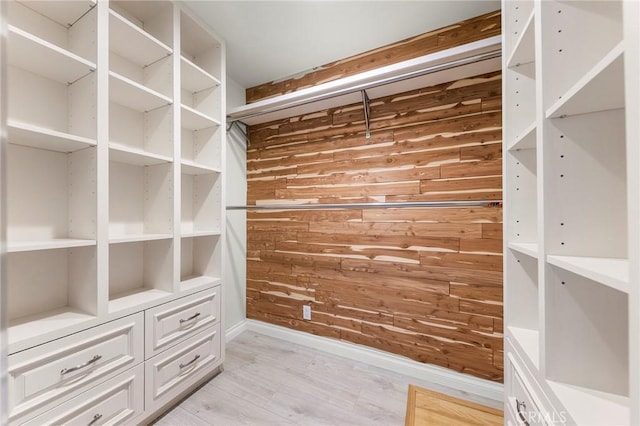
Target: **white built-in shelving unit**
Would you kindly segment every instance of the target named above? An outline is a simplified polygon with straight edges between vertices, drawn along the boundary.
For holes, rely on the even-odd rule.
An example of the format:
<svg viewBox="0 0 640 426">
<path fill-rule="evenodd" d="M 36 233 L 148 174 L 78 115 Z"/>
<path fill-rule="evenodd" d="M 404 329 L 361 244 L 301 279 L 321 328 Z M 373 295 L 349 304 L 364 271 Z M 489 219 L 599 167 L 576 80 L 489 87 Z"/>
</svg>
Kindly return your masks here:
<svg viewBox="0 0 640 426">
<path fill-rule="evenodd" d="M 68 359 L 64 366 L 80 365 L 96 379 L 66 382 L 62 372 L 59 387 L 26 390 L 24 382 L 32 357 L 73 352 L 62 344 L 85 335 L 110 336 L 121 322 L 139 323 L 147 315 L 163 327 L 157 330 L 134 325 L 127 340 L 132 349 L 129 370 L 120 359 L 117 374 L 144 375 L 129 383 L 147 394 L 129 407 L 116 407 L 116 417 L 129 423 L 143 422 L 216 369 L 224 359 L 224 346 L 220 338 L 220 307 L 224 227 L 224 43 L 184 7 L 169 1 L 65 0 L 8 2 L 7 75 L 8 122 L 1 124 L 7 133 L 7 253 L 7 304 L 9 368 L 9 414 L 11 422 L 50 420 L 46 413 L 60 413 L 84 388 L 104 386 L 117 375 L 107 373 L 107 353 L 98 360 Z M 166 341 L 150 355 L 134 348 L 169 331 L 186 342 L 177 355 Z M 218 352 L 198 355 L 186 368 L 180 357 L 194 357 L 189 341 L 207 341 L 207 350 Z M 52 367 L 58 375 L 62 361 L 40 361 L 37 372 Z M 192 326 L 207 317 L 206 339 L 202 340 L 203 327 Z M 138 362 L 152 363 L 153 367 L 144 368 Z"/>
<path fill-rule="evenodd" d="M 629 157 L 638 144 L 637 90 L 639 75 L 637 71 L 639 14 L 635 2 L 611 1 L 503 1 L 503 14 L 505 246 L 505 400 L 507 423 L 518 424 L 523 418 L 532 424 L 543 418 L 547 424 L 636 424 L 640 423 L 637 355 L 638 335 L 629 332 L 637 317 L 638 277 L 633 275 L 638 263 L 637 234 L 629 233 L 637 221 L 638 203 L 631 203 L 640 182 L 630 170 L 639 168 L 638 158 Z M 636 73 L 629 71 L 635 62 Z"/>
</svg>

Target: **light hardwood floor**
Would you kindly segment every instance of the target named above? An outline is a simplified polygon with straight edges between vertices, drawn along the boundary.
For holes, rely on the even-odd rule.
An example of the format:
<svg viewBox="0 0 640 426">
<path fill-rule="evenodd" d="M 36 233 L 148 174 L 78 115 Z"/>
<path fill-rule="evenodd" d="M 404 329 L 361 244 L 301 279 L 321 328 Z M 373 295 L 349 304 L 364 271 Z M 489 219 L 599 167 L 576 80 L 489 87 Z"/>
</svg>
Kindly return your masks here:
<svg viewBox="0 0 640 426">
<path fill-rule="evenodd" d="M 302 346 L 252 332 L 244 332 L 227 345 L 226 359 L 223 372 L 202 387 L 157 421 L 156 426 L 299 425 L 311 426 L 330 425 L 404 425 L 408 385 L 416 384 L 426 388 L 464 398 L 468 395 L 406 376 Z M 496 406 L 495 402 L 476 400 L 489 405 Z"/>
</svg>

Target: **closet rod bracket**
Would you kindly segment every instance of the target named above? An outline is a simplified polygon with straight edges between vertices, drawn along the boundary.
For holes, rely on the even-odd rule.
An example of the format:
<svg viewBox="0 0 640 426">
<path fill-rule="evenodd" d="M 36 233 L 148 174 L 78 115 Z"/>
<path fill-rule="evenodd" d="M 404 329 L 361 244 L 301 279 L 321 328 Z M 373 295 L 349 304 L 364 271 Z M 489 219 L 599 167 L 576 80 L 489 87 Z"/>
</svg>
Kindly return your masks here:
<svg viewBox="0 0 640 426">
<path fill-rule="evenodd" d="M 241 126 L 240 128 L 240 124 L 243 124 L 246 129 L 247 125 L 246 124 L 239 120 L 232 120 L 234 121 L 230 121 L 226 128 L 226 132 L 229 133 L 235 126 L 242 135 L 245 141 L 247 147 L 250 146 L 250 140 L 247 133 L 246 132 Z"/>
<path fill-rule="evenodd" d="M 370 100 L 366 92 L 366 90 L 362 89 L 364 90 L 361 90 L 363 106 L 366 131 L 365 136 L 368 140 L 371 136 L 370 131 Z"/>
</svg>

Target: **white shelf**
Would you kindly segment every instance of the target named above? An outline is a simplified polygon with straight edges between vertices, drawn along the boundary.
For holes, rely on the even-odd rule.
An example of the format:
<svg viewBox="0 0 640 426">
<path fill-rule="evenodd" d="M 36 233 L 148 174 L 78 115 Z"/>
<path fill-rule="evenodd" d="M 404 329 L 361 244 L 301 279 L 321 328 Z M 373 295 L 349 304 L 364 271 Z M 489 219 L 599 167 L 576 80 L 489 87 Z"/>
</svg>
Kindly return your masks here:
<svg viewBox="0 0 640 426">
<path fill-rule="evenodd" d="M 539 331 L 516 327 L 507 327 L 512 338 L 521 350 L 519 355 L 526 357 L 536 369 L 539 369 Z"/>
<path fill-rule="evenodd" d="M 507 62 L 507 67 L 512 67 L 527 63 L 534 62 L 535 58 L 535 18 L 534 11 L 532 10 L 526 23 L 516 42 L 510 57 Z"/>
<path fill-rule="evenodd" d="M 548 263 L 589 279 L 595 281 L 622 292 L 629 293 L 629 263 L 627 259 L 584 257 L 547 255 L 547 261 Z"/>
<path fill-rule="evenodd" d="M 40 336 L 46 336 L 52 333 L 85 323 L 95 319 L 96 317 L 79 310 L 68 307 L 65 307 L 28 316 L 9 321 L 8 334 L 8 342 L 10 347 L 15 344 L 22 341 L 34 339 Z"/>
<path fill-rule="evenodd" d="M 173 234 L 158 234 L 147 233 L 143 234 L 138 234 L 124 235 L 110 236 L 109 241 L 110 244 L 117 244 L 124 243 L 139 242 L 159 240 L 169 239 L 173 238 Z"/>
<path fill-rule="evenodd" d="M 507 247 L 512 250 L 529 256 L 537 259 L 538 255 L 538 243 L 522 243 L 510 242 Z"/>
<path fill-rule="evenodd" d="M 182 111 L 181 118 L 182 127 L 186 129 L 193 130 L 198 130 L 211 127 L 220 125 L 220 121 L 206 115 L 184 104 L 180 107 Z"/>
<path fill-rule="evenodd" d="M 8 64 L 24 69 L 54 81 L 64 84 L 72 83 L 96 69 L 95 64 L 83 58 L 11 25 L 9 29 L 8 52 Z"/>
<path fill-rule="evenodd" d="M 221 235 L 220 231 L 218 230 L 201 230 L 199 231 L 181 232 L 181 238 L 206 237 L 209 236 L 217 236 Z"/>
<path fill-rule="evenodd" d="M 575 422 L 575 424 L 582 425 L 624 425 L 630 423 L 629 398 L 613 394 L 595 391 L 593 390 L 552 381 L 547 381 L 550 387 L 567 410 Z"/>
<path fill-rule="evenodd" d="M 181 82 L 182 88 L 192 93 L 198 92 L 213 87 L 218 86 L 222 83 L 218 79 L 185 57 L 181 55 Z"/>
<path fill-rule="evenodd" d="M 449 69 L 402 81 L 381 85 L 382 81 L 388 81 L 402 75 L 406 75 L 464 57 L 468 57 L 496 51 L 502 48 L 502 36 L 495 36 L 444 50 L 361 73 L 255 102 L 229 110 L 226 118 L 232 120 L 240 120 L 249 125 L 253 125 L 344 105 L 355 102 L 361 102 L 360 90 L 354 92 L 352 88 L 367 89 L 371 100 L 396 93 L 479 75 L 500 69 L 500 60 L 490 59 L 459 67 L 453 70 Z"/>
<path fill-rule="evenodd" d="M 196 163 L 190 160 L 181 160 L 181 169 L 182 173 L 190 175 L 199 175 L 215 173 L 220 173 L 220 169 Z"/>
<path fill-rule="evenodd" d="M 110 78 L 110 99 L 111 101 L 140 112 L 146 112 L 172 103 L 172 100 L 168 97 L 146 87 L 132 80 L 122 76 L 112 71 L 109 72 Z"/>
<path fill-rule="evenodd" d="M 516 136 L 511 144 L 508 149 L 510 151 L 514 151 L 526 149 L 536 149 L 536 124 L 535 120 L 521 132 L 521 134 Z"/>
<path fill-rule="evenodd" d="M 112 10 L 110 10 L 110 17 L 109 40 L 110 50 L 118 55 L 139 66 L 143 67 L 153 63 L 162 58 L 168 56 L 172 53 L 172 49 L 128 20 Z"/>
<path fill-rule="evenodd" d="M 65 27 L 69 27 L 83 16 L 96 5 L 96 0 L 80 0 L 78 1 L 33 1 L 28 3 L 28 7 L 42 15 L 47 17 Z"/>
<path fill-rule="evenodd" d="M 32 125 L 13 121 L 8 121 L 8 139 L 9 143 L 47 150 L 67 153 L 79 150 L 96 145 L 96 140 L 61 132 Z"/>
<path fill-rule="evenodd" d="M 172 162 L 172 158 L 164 155 L 157 154 L 115 143 L 109 143 L 110 155 L 110 160 L 123 163 L 140 166 L 145 166 L 154 165 Z"/>
<path fill-rule="evenodd" d="M 211 286 L 216 284 L 220 282 L 220 278 L 208 276 L 189 276 L 181 279 L 180 286 L 181 290 L 184 291 Z"/>
<path fill-rule="evenodd" d="M 29 241 L 7 241 L 7 252 L 11 253 L 31 251 L 55 249 L 59 249 L 89 246 L 96 246 L 96 240 L 78 239 L 72 239 L 62 238 L 60 239 Z"/>
<path fill-rule="evenodd" d="M 623 61 L 624 45 L 620 42 L 575 84 L 571 89 L 549 108 L 546 113 L 547 118 L 556 118 L 571 115 L 622 108 L 624 107 L 624 65 Z"/>
<path fill-rule="evenodd" d="M 135 309 L 139 311 L 140 307 L 167 297 L 172 295 L 172 293 L 166 291 L 141 287 L 137 289 L 112 296 L 110 298 L 108 305 L 108 309 L 109 313 L 114 313 L 129 309 Z"/>
</svg>

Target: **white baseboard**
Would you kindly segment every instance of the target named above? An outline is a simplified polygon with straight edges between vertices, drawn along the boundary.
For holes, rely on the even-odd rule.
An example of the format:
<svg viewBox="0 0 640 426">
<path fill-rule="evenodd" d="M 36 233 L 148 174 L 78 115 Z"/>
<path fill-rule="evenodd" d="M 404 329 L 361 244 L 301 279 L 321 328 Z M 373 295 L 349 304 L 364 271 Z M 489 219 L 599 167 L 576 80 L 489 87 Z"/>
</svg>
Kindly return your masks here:
<svg viewBox="0 0 640 426">
<path fill-rule="evenodd" d="M 243 332 L 248 329 L 248 323 L 246 319 L 245 319 L 235 324 L 225 331 L 225 342 L 228 343 L 234 339 Z"/>
<path fill-rule="evenodd" d="M 448 387 L 469 394 L 492 400 L 498 404 L 502 404 L 503 398 L 503 384 L 479 378 L 437 366 L 422 363 L 389 353 L 364 346 L 320 336 L 258 321 L 248 319 L 232 327 L 227 333 L 228 337 L 233 331 L 233 338 L 245 330 L 253 331 L 262 334 L 330 353 L 335 355 L 365 363 L 381 368 L 416 378 L 416 379 Z"/>
</svg>

